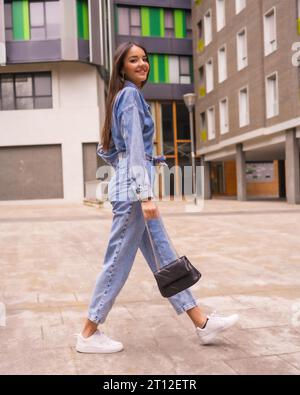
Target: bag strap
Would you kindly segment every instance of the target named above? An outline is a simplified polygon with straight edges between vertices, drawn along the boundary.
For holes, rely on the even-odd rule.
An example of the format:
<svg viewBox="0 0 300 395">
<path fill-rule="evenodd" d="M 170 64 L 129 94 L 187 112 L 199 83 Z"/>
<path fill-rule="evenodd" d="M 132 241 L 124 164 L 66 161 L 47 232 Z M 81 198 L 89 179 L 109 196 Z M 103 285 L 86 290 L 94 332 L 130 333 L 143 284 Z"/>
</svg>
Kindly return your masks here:
<svg viewBox="0 0 300 395">
<path fill-rule="evenodd" d="M 154 245 L 151 233 L 148 226 L 147 220 L 145 218 L 145 223 L 149 238 L 153 253 L 153 254 L 155 258 L 155 262 L 157 270 L 160 270 L 162 266 L 161 265 L 158 259 L 156 254 Z M 169 237 L 167 232 L 164 226 L 160 216 L 157 218 L 155 218 L 155 220 L 159 220 L 162 227 L 168 239 L 168 241 L 174 251 L 178 259 L 179 255 L 172 242 Z"/>
</svg>

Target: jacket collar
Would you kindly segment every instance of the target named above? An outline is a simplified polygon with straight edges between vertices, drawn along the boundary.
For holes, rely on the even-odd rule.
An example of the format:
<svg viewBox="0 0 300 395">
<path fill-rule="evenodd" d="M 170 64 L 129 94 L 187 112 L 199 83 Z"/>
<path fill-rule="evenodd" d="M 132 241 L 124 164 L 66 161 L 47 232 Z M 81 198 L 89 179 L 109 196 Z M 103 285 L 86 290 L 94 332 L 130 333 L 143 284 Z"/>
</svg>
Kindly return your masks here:
<svg viewBox="0 0 300 395">
<path fill-rule="evenodd" d="M 140 89 L 137 85 L 132 82 L 128 80 L 125 80 L 124 85 L 125 86 L 129 86 L 137 88 L 135 89 Z"/>
</svg>

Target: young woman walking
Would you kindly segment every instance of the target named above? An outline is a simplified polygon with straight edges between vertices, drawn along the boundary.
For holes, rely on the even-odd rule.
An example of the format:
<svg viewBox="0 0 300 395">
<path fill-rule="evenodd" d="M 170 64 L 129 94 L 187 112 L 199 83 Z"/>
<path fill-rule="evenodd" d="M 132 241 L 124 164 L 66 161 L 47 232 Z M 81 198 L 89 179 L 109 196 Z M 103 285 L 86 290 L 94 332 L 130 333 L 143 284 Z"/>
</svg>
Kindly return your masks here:
<svg viewBox="0 0 300 395">
<path fill-rule="evenodd" d="M 101 139 L 97 152 L 106 162 L 113 166 L 116 171 L 109 184 L 108 196 L 113 208 L 113 221 L 108 246 L 106 251 L 102 270 L 97 280 L 84 326 L 77 338 L 76 351 L 86 353 L 111 353 L 121 351 L 123 347 L 122 343 L 111 339 L 103 333 L 99 327 L 105 320 L 116 298 L 126 281 L 139 247 L 142 252 L 151 270 L 156 271 L 155 258 L 146 226 L 146 222 L 162 266 L 169 263 L 177 258 L 171 246 L 166 232 L 153 199 L 154 165 L 159 162 L 159 158 L 153 158 L 153 145 L 154 125 L 149 108 L 141 92 L 142 87 L 146 84 L 149 75 L 150 67 L 146 50 L 138 44 L 128 42 L 119 46 L 115 53 L 113 68 L 108 91 L 106 116 Z M 215 314 L 207 316 L 203 313 L 189 289 L 168 298 L 178 315 L 185 311 L 194 324 L 201 344 L 211 343 L 218 333 L 234 325 L 238 318 L 236 314 L 226 317 Z"/>
</svg>

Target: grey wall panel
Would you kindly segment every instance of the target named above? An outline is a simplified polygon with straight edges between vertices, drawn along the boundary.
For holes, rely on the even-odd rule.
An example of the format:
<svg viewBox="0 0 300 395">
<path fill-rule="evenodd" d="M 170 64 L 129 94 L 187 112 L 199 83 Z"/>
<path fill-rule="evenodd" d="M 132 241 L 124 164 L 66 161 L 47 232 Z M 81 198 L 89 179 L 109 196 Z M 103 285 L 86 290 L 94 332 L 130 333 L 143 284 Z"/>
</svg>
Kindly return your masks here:
<svg viewBox="0 0 300 395">
<path fill-rule="evenodd" d="M 60 145 L 48 145 L 43 146 L 35 146 L 3 147 L 0 148 L 0 200 L 46 199 L 51 198 L 63 198 L 62 154 Z"/>
<path fill-rule="evenodd" d="M 191 9 L 191 0 L 163 0 L 165 1 L 158 0 L 139 0 L 138 2 L 135 0 L 114 0 L 114 4 L 118 4 L 138 6 L 148 6 L 157 7 L 170 8 L 174 8 Z"/>
<path fill-rule="evenodd" d="M 194 88 L 193 84 L 155 84 L 147 83 L 142 90 L 144 96 L 146 100 L 183 100 L 183 95 L 187 93 L 194 93 Z"/>
<path fill-rule="evenodd" d="M 148 37 L 117 35 L 116 39 L 117 45 L 119 45 L 124 42 L 129 41 L 134 42 L 141 45 L 145 47 L 148 53 L 162 54 L 193 55 L 192 40 L 190 39 L 181 39 Z"/>
<path fill-rule="evenodd" d="M 61 60 L 61 40 L 45 40 L 43 41 L 15 41 L 7 42 L 6 46 L 7 54 L 7 63 L 32 63 L 38 61 L 52 61 Z"/>
<path fill-rule="evenodd" d="M 100 19 L 100 4 L 98 0 L 90 0 L 90 13 L 91 17 L 90 26 L 90 33 L 91 55 L 91 62 L 98 65 L 103 65 L 102 43 L 102 39 L 101 30 L 102 29 Z"/>
<path fill-rule="evenodd" d="M 0 64 L 5 64 L 6 62 L 6 55 L 5 36 L 5 31 L 4 12 L 4 0 L 0 0 Z"/>
<path fill-rule="evenodd" d="M 62 28 L 61 32 L 62 42 L 61 46 L 62 48 L 62 60 L 78 60 L 78 51 L 77 28 L 77 21 L 76 0 L 61 0 L 61 24 Z"/>
<path fill-rule="evenodd" d="M 78 39 L 78 49 L 79 59 L 82 61 L 89 62 L 90 57 L 89 50 L 89 41 L 80 39 L 79 41 Z"/>
<path fill-rule="evenodd" d="M 96 174 L 98 166 L 97 156 L 96 151 L 98 143 L 84 143 L 83 145 L 82 143 L 83 155 L 83 165 L 84 187 L 84 193 L 86 196 L 86 192 L 85 183 L 89 181 L 93 181 L 96 180 Z"/>
</svg>

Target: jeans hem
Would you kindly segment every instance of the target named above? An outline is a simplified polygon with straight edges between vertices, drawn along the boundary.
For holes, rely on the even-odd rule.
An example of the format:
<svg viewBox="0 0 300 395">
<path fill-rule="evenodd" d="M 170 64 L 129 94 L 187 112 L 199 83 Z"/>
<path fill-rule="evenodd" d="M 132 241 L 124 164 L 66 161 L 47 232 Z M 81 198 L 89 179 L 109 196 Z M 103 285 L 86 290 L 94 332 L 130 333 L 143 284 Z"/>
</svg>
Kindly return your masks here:
<svg viewBox="0 0 300 395">
<path fill-rule="evenodd" d="M 97 317 L 90 315 L 87 316 L 88 320 L 89 320 L 95 324 L 97 324 L 97 326 L 100 322 L 101 321 L 97 319 Z"/>
<path fill-rule="evenodd" d="M 186 312 L 186 311 L 198 306 L 197 302 L 193 302 L 195 303 L 191 303 L 183 306 L 179 309 L 176 309 L 176 313 L 179 315 L 185 312 Z"/>
</svg>

